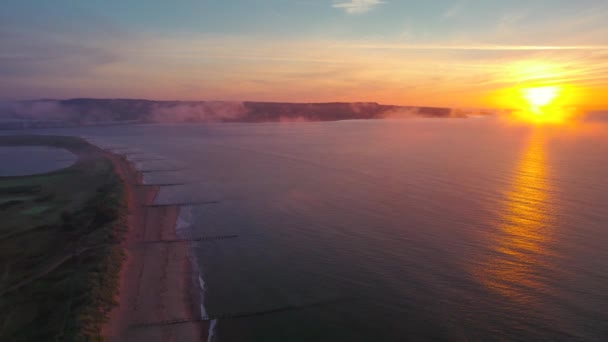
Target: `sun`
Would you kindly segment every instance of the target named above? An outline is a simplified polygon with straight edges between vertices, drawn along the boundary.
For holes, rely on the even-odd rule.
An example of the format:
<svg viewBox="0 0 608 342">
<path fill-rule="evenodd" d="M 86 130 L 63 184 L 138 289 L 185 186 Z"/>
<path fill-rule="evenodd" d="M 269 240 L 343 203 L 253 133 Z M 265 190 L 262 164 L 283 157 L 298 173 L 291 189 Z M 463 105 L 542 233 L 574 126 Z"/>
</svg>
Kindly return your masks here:
<svg viewBox="0 0 608 342">
<path fill-rule="evenodd" d="M 556 86 L 546 86 L 544 87 L 526 88 L 522 89 L 523 97 L 528 103 L 532 107 L 542 107 L 546 106 L 550 104 L 558 97 L 560 92 L 560 88 Z"/>
<path fill-rule="evenodd" d="M 570 103 L 573 100 L 568 87 L 560 85 L 543 85 L 539 86 L 531 86 L 515 88 L 509 93 L 504 98 L 514 110 L 510 117 L 518 122 L 524 122 L 534 124 L 567 124 L 575 115 L 575 110 Z"/>
<path fill-rule="evenodd" d="M 538 60 L 527 60 L 512 63 L 504 66 L 505 73 L 496 75 L 506 84 L 512 85 L 487 94 L 489 100 L 501 108 L 507 108 L 508 113 L 502 117 L 513 122 L 543 125 L 564 124 L 575 124 L 580 112 L 579 106 L 585 102 L 585 89 L 568 82 L 570 71 L 566 65 Z"/>
</svg>

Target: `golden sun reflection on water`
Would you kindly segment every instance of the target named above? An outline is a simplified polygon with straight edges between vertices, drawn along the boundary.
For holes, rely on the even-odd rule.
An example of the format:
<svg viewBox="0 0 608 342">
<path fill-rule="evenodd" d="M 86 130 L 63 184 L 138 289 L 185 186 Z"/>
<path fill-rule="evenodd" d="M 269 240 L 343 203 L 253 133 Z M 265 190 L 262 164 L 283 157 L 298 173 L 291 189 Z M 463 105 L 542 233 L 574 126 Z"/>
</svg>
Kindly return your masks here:
<svg viewBox="0 0 608 342">
<path fill-rule="evenodd" d="M 529 301 L 530 290 L 542 290 L 543 285 L 538 281 L 538 276 L 535 272 L 542 263 L 541 258 L 548 253 L 546 246 L 550 236 L 551 214 L 551 209 L 549 204 L 550 186 L 547 180 L 547 172 L 543 137 L 539 134 L 535 134 L 531 139 L 524 154 L 519 163 L 511 187 L 506 193 L 505 200 L 500 212 L 496 229 L 489 239 L 491 255 L 487 260 L 483 261 L 475 271 L 476 277 L 485 287 L 506 297 L 515 302 L 525 303 Z"/>
</svg>

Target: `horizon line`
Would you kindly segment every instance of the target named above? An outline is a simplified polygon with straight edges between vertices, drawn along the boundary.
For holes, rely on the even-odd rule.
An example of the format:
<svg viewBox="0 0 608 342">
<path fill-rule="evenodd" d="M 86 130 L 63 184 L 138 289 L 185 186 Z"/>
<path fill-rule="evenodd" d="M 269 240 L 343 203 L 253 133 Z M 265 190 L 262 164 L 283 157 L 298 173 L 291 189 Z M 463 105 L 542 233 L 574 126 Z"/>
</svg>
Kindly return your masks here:
<svg viewBox="0 0 608 342">
<path fill-rule="evenodd" d="M 505 111 L 518 110 L 514 108 L 485 107 L 463 106 L 442 106 L 409 104 L 407 105 L 382 103 L 377 101 L 339 101 L 317 102 L 303 102 L 281 101 L 267 101 L 245 100 L 162 100 L 139 98 L 114 98 L 110 97 L 106 98 L 86 97 L 75 97 L 73 98 L 47 98 L 35 99 L 13 100 L 0 100 L 0 103 L 21 102 L 52 101 L 90 100 L 117 100 L 138 101 L 161 102 L 207 102 L 240 103 L 260 103 L 283 104 L 374 104 L 382 106 L 404 107 L 421 108 L 449 109 L 454 110 L 492 110 Z M 585 112 L 604 112 L 608 113 L 608 108 L 603 108 L 599 109 L 584 109 Z M 575 106 L 567 106 L 571 107 Z"/>
</svg>

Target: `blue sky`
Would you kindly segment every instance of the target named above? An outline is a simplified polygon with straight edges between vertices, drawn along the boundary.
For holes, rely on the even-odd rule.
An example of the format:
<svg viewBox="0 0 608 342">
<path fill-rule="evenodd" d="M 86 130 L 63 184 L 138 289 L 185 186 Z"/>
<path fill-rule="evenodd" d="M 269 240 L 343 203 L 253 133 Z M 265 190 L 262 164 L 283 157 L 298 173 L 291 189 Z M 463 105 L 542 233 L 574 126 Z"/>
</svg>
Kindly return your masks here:
<svg viewBox="0 0 608 342">
<path fill-rule="evenodd" d="M 305 101 L 376 101 L 393 103 L 487 105 L 487 95 L 526 82 L 544 83 L 563 82 L 597 92 L 606 88 L 608 32 L 604 21 L 608 16 L 608 1 L 514 0 L 509 1 L 471 0 L 402 1 L 392 0 L 254 0 L 116 1 L 29 1 L 4 0 L 0 12 L 0 99 L 92 97 L 130 97 L 164 99 L 203 99 Z"/>
<path fill-rule="evenodd" d="M 569 19 L 577 15 L 587 16 L 598 9 L 606 11 L 607 5 L 601 0 L 527 0 L 494 1 L 488 0 L 382 1 L 378 0 L 290 0 L 184 0 L 172 2 L 159 0 L 137 1 L 89 1 L 57 0 L 53 1 L 5 0 L 1 16 L 5 26 L 24 29 L 28 27 L 72 32 L 76 30 L 103 32 L 117 30 L 168 34 L 192 33 L 241 34 L 261 34 L 276 37 L 327 37 L 357 39 L 367 37 L 390 39 L 399 38 L 404 34 L 412 34 L 437 39 L 465 33 L 476 35 L 477 31 L 493 28 L 510 18 L 539 33 L 541 27 L 545 24 Z"/>
</svg>

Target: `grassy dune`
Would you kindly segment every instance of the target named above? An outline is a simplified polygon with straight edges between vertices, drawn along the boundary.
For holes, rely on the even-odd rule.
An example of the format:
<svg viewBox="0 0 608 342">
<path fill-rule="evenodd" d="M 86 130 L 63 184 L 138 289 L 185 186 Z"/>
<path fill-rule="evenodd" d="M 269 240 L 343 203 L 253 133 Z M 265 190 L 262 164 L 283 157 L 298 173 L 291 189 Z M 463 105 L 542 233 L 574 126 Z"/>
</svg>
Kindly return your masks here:
<svg viewBox="0 0 608 342">
<path fill-rule="evenodd" d="M 119 243 L 125 228 L 124 196 L 120 179 L 115 175 L 111 162 L 105 158 L 101 151 L 79 139 L 66 137 L 10 136 L 0 138 L 0 146 L 40 145 L 66 148 L 79 156 L 78 162 L 69 168 L 45 174 L 20 177 L 0 177 L 0 341 L 82 341 L 101 340 L 100 328 L 108 312 L 112 307 L 121 263 L 124 257 Z"/>
</svg>

